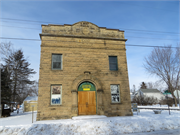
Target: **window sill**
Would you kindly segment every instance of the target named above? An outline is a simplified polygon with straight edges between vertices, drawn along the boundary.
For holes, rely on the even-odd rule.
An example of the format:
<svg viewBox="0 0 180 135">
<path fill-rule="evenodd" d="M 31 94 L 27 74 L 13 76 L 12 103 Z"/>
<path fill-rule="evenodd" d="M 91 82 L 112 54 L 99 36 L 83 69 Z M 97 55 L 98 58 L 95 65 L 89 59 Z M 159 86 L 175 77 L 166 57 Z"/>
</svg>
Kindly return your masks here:
<svg viewBox="0 0 180 135">
<path fill-rule="evenodd" d="M 61 104 L 57 105 L 50 105 L 47 107 L 58 107 L 63 105 Z"/>
<path fill-rule="evenodd" d="M 64 69 L 50 69 L 53 71 L 62 71 Z"/>
<path fill-rule="evenodd" d="M 122 102 L 118 103 L 111 103 L 111 105 L 123 104 L 122 103 Z"/>
</svg>

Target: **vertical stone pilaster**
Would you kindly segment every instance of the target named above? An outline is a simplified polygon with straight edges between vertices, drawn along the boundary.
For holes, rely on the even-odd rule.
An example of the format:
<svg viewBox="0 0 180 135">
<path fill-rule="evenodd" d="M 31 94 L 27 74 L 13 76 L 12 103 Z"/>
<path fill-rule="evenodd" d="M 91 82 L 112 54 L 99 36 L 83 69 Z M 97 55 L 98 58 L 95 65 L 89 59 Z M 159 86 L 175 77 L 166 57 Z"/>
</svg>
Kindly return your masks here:
<svg viewBox="0 0 180 135">
<path fill-rule="evenodd" d="M 71 112 L 71 116 L 77 116 L 78 114 L 78 103 L 77 90 L 71 90 L 72 96 L 72 105 Z"/>
<path fill-rule="evenodd" d="M 103 90 L 99 89 L 98 91 L 97 89 L 98 102 L 98 114 L 100 115 L 104 115 L 104 110 L 103 99 L 102 101 L 103 97 Z"/>
</svg>

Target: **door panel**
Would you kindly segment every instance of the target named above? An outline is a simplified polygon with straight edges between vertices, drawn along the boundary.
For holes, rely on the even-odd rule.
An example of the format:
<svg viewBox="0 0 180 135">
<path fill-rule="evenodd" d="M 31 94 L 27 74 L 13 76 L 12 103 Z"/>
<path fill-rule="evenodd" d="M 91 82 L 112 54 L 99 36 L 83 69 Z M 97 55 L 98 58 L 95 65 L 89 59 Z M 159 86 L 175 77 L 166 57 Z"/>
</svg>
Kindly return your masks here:
<svg viewBox="0 0 180 135">
<path fill-rule="evenodd" d="M 78 105 L 79 115 L 86 115 L 87 110 L 86 106 L 86 102 L 88 102 L 87 99 L 89 98 L 87 97 L 88 95 L 84 93 L 86 92 L 78 92 Z"/>
<path fill-rule="evenodd" d="M 86 92 L 82 91 L 79 91 L 78 94 L 78 114 L 81 115 L 91 115 L 96 114 L 96 104 L 95 91 Z"/>
<path fill-rule="evenodd" d="M 91 91 L 93 92 L 88 92 L 88 109 L 87 114 L 91 115 L 92 114 L 96 114 L 96 102 L 95 95 L 95 91 Z"/>
</svg>

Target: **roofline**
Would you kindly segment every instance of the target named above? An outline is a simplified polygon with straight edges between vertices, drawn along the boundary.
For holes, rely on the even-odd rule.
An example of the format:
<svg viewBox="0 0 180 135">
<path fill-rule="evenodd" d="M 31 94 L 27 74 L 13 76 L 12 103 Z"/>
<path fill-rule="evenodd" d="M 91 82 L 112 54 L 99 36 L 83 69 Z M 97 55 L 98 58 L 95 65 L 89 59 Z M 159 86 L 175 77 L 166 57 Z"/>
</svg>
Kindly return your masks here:
<svg viewBox="0 0 180 135">
<path fill-rule="evenodd" d="M 77 23 L 71 24 L 63 24 L 65 25 L 57 24 L 41 24 L 41 28 L 43 26 L 72 26 L 78 23 L 79 23 L 78 21 Z M 117 29 L 104 27 L 100 27 L 93 23 L 89 22 L 90 23 L 98 27 L 98 28 L 110 30 L 118 30 L 116 31 L 124 32 L 124 30 Z M 83 21 L 80 21 L 80 22 L 84 22 Z M 86 22 L 88 21 L 84 21 L 85 22 Z"/>
<path fill-rule="evenodd" d="M 127 39 L 121 38 L 116 38 L 102 37 L 94 37 L 82 36 L 70 35 L 66 35 L 62 34 L 64 35 L 58 35 L 54 34 L 42 33 L 44 34 L 39 34 L 41 39 L 42 35 L 43 36 L 58 37 L 68 37 L 72 38 L 70 37 L 79 38 L 84 38 L 95 39 L 99 39 L 110 40 L 114 40 L 125 41 L 126 43 Z"/>
</svg>

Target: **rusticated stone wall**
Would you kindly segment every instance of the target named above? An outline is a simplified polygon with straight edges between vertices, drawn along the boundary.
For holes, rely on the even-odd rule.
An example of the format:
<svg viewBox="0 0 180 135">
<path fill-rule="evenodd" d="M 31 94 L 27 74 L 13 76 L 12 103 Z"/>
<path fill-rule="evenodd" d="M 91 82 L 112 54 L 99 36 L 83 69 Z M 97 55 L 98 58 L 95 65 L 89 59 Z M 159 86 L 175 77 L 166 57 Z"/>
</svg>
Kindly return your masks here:
<svg viewBox="0 0 180 135">
<path fill-rule="evenodd" d="M 70 118 L 78 115 L 78 104 L 77 106 L 78 98 L 77 100 L 78 94 L 77 90 L 80 83 L 84 81 L 92 82 L 95 86 L 97 91 L 97 114 L 101 115 L 112 116 L 123 116 L 132 115 L 131 108 L 130 98 L 129 83 L 127 65 L 125 43 L 126 39 L 124 39 L 124 32 L 117 29 L 108 29 L 104 27 L 99 27 L 96 25 L 89 22 L 81 21 L 83 22 L 78 22 L 72 25 L 42 25 L 42 33 L 40 34 L 41 40 L 41 50 L 40 69 L 39 88 L 38 105 L 37 120 L 54 119 L 63 119 Z M 62 84 L 62 105 L 51 105 L 50 99 L 51 101 L 50 86 L 53 84 Z M 110 85 L 113 84 L 120 84 L 120 95 L 121 103 L 111 103 L 111 96 Z M 52 70 L 51 66 L 52 64 L 52 53 L 62 54 L 63 66 L 63 70 Z M 117 56 L 118 62 L 118 71 L 109 71 L 109 56 Z"/>
</svg>

